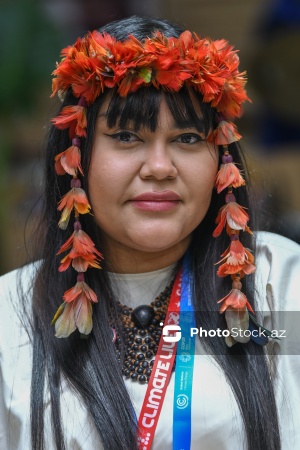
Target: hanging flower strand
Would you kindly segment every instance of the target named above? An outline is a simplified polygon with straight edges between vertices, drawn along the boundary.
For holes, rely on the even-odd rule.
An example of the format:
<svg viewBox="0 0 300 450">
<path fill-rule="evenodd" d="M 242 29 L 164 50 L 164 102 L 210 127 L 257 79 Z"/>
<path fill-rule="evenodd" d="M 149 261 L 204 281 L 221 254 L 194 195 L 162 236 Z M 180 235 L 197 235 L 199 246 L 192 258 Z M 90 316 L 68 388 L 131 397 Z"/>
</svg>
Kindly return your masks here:
<svg viewBox="0 0 300 450">
<path fill-rule="evenodd" d="M 60 129 L 69 128 L 69 133 L 72 140 L 72 146 L 55 156 L 55 170 L 58 176 L 68 174 L 72 176 L 71 189 L 58 203 L 58 210 L 62 212 L 58 225 L 63 230 L 67 229 L 72 211 L 75 217 L 74 232 L 58 251 L 57 255 L 69 251 L 63 258 L 58 269 L 61 272 L 66 271 L 71 265 L 78 274 L 76 285 L 64 293 L 63 298 L 64 302 L 58 309 L 52 321 L 55 327 L 57 337 L 67 337 L 77 329 L 83 334 L 88 335 L 92 329 L 92 304 L 98 301 L 96 294 L 85 282 L 84 273 L 90 268 L 101 269 L 100 262 L 103 257 L 91 239 L 82 229 L 80 221 L 80 214 L 86 214 L 90 212 L 91 206 L 85 192 L 82 188 L 78 175 L 84 175 L 81 163 L 80 136 L 86 136 L 86 101 L 81 98 L 77 106 L 63 108 L 61 114 L 53 122 L 56 127 Z"/>
<path fill-rule="evenodd" d="M 218 125 L 215 135 L 216 142 L 223 146 L 222 164 L 217 174 L 215 185 L 218 194 L 227 187 L 228 191 L 225 197 L 226 204 L 220 210 L 216 220 L 217 226 L 213 233 L 214 238 L 219 236 L 224 228 L 230 237 L 230 245 L 221 256 L 221 260 L 216 264 L 221 264 L 218 269 L 217 274 L 220 277 L 232 276 L 232 289 L 225 297 L 218 301 L 221 305 L 220 312 L 225 314 L 226 323 L 229 331 L 235 328 L 240 330 L 240 334 L 234 338 L 230 335 L 225 338 L 226 345 L 230 347 L 237 342 L 244 343 L 248 342 L 250 338 L 249 333 L 244 332 L 249 329 L 249 311 L 254 314 L 254 312 L 245 294 L 241 291 L 242 287 L 241 279 L 246 275 L 254 273 L 255 269 L 254 258 L 250 250 L 245 248 L 239 240 L 239 235 L 240 231 L 246 231 L 252 233 L 248 226 L 249 216 L 244 207 L 240 206 L 237 202 L 232 190 L 241 186 L 245 185 L 245 181 L 236 165 L 234 164 L 233 159 L 228 150 L 227 144 L 224 144 L 224 138 L 228 144 L 241 137 L 234 134 L 231 126 L 224 131 L 224 125 Z"/>
</svg>

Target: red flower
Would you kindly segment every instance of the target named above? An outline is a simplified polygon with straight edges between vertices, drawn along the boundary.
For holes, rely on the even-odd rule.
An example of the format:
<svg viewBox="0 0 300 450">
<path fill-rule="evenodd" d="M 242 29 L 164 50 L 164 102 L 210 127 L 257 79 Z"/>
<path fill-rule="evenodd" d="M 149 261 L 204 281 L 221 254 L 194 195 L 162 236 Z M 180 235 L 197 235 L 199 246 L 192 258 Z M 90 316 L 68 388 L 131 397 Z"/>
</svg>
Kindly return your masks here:
<svg viewBox="0 0 300 450">
<path fill-rule="evenodd" d="M 71 139 L 77 136 L 86 136 L 87 119 L 86 118 L 86 108 L 82 106 L 76 105 L 74 106 L 67 106 L 62 109 L 59 116 L 52 119 L 53 124 L 59 129 L 64 129 L 69 128 L 69 133 Z"/>
<path fill-rule="evenodd" d="M 61 247 L 57 254 L 58 255 L 70 249 L 72 250 L 61 260 L 61 264 L 58 270 L 61 272 L 67 270 L 71 263 L 74 269 L 78 272 L 84 272 L 89 268 L 87 267 L 101 268 L 99 264 L 100 262 L 99 258 L 102 259 L 103 257 L 101 253 L 95 248 L 95 245 L 88 235 L 82 230 L 76 230 L 72 235 Z"/>
<path fill-rule="evenodd" d="M 231 185 L 235 188 L 245 185 L 245 181 L 241 174 L 239 170 L 234 163 L 227 163 L 221 165 L 216 177 L 215 186 L 217 189 L 218 194 L 227 187 Z"/>
<path fill-rule="evenodd" d="M 208 141 L 213 143 L 217 145 L 228 145 L 241 139 L 242 136 L 237 132 L 237 128 L 236 125 L 229 121 L 221 120 L 215 130 L 212 131 L 209 135 L 207 139 Z"/>
<path fill-rule="evenodd" d="M 183 32 L 179 38 L 168 38 L 159 32 L 154 36 L 142 42 L 131 36 L 124 42 L 118 41 L 112 36 L 94 31 L 83 38 L 77 40 L 73 47 L 69 47 L 63 50 L 62 54 L 63 58 L 53 73 L 56 77 L 53 81 L 53 96 L 59 91 L 65 91 L 71 88 L 75 97 L 84 97 L 88 103 L 93 102 L 103 91 L 105 87 L 112 88 L 117 86 L 120 96 L 126 96 L 129 92 L 133 92 L 141 86 L 151 83 L 155 86 L 174 91 L 179 90 L 185 81 L 203 94 L 203 102 L 209 102 L 227 118 L 239 116 L 241 112 L 241 104 L 248 99 L 244 88 L 246 81 L 245 73 L 238 72 L 239 60 L 235 50 L 224 40 L 212 42 L 208 39 L 201 39 L 187 31 Z"/>
<path fill-rule="evenodd" d="M 225 261 L 219 268 L 216 274 L 221 277 L 224 277 L 228 275 L 239 274 L 250 274 L 255 271 L 254 258 L 250 251 L 243 246 L 239 240 L 233 240 L 227 250 L 220 256 L 224 257 L 216 264 Z"/>
<path fill-rule="evenodd" d="M 240 290 L 236 289 L 232 289 L 229 293 L 229 294 L 217 302 L 219 303 L 223 302 L 220 309 L 220 313 L 222 313 L 227 310 L 227 308 L 231 307 L 237 310 L 245 310 L 245 307 L 246 308 L 253 313 L 255 313 L 254 312 L 250 304 L 247 299 L 247 298 Z"/>
<path fill-rule="evenodd" d="M 214 231 L 212 236 L 216 237 L 220 235 L 224 227 L 227 225 L 233 230 L 245 230 L 251 233 L 251 230 L 248 228 L 247 223 L 249 221 L 249 217 L 244 208 L 235 202 L 229 202 L 221 208 L 217 217 L 216 222 L 218 225 Z"/>
<path fill-rule="evenodd" d="M 85 214 L 90 212 L 91 206 L 88 200 L 84 190 L 81 188 L 73 188 L 60 200 L 58 208 L 59 211 L 63 210 L 62 213 L 61 218 L 58 225 L 62 230 L 67 228 L 71 212 L 74 207 L 78 214 Z"/>
<path fill-rule="evenodd" d="M 97 297 L 95 293 L 85 282 L 86 281 L 78 281 L 75 286 L 65 292 L 63 298 L 66 303 L 68 303 L 72 302 L 77 299 L 84 297 L 88 300 L 92 302 L 98 302 Z"/>
<path fill-rule="evenodd" d="M 72 146 L 63 152 L 55 156 L 55 170 L 58 175 L 63 175 L 67 173 L 75 177 L 77 176 L 78 169 L 83 176 L 83 171 L 81 165 L 81 155 L 80 150 L 77 146 Z"/>
</svg>

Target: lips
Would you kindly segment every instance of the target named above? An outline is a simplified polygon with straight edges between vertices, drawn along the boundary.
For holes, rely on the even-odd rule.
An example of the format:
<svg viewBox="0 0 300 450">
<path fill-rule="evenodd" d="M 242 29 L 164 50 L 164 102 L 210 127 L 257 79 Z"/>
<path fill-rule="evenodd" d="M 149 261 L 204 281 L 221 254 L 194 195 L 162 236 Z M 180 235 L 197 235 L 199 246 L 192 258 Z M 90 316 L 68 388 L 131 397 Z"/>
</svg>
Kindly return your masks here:
<svg viewBox="0 0 300 450">
<path fill-rule="evenodd" d="M 176 208 L 179 204 L 181 200 L 179 195 L 173 191 L 166 190 L 168 191 L 155 192 L 153 191 L 143 193 L 131 199 L 131 202 L 133 206 L 141 210 L 148 211 L 153 211 L 157 212 L 162 211 L 167 211 Z"/>
<path fill-rule="evenodd" d="M 174 192 L 172 191 L 164 191 L 158 192 L 152 191 L 150 192 L 146 192 L 139 195 L 133 198 L 132 201 L 154 201 L 158 202 L 163 201 L 178 201 L 180 200 L 180 196 Z"/>
</svg>

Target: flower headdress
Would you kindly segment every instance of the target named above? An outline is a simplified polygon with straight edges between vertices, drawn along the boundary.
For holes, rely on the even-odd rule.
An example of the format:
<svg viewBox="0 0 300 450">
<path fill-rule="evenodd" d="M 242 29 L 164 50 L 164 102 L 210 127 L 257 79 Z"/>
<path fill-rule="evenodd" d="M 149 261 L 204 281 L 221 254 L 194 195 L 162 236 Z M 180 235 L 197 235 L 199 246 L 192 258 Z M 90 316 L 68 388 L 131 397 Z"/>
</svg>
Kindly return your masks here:
<svg viewBox="0 0 300 450">
<path fill-rule="evenodd" d="M 83 175 L 80 151 L 81 138 L 86 136 L 87 121 L 86 116 L 87 107 L 108 88 L 115 88 L 121 97 L 125 97 L 143 87 L 152 85 L 156 88 L 174 92 L 179 91 L 183 85 L 190 87 L 202 95 L 203 102 L 208 103 L 216 110 L 219 120 L 218 127 L 209 134 L 208 140 L 224 148 L 221 167 L 217 175 L 216 186 L 218 193 L 227 188 L 226 204 L 220 211 L 216 221 L 218 225 L 214 232 L 216 238 L 225 226 L 232 243 L 222 255 L 221 264 L 217 273 L 222 277 L 229 275 L 233 279 L 232 289 L 228 295 L 220 300 L 222 313 L 226 310 L 228 326 L 232 317 L 243 315 L 243 320 L 247 322 L 247 313 L 253 310 L 241 289 L 241 279 L 255 270 L 254 259 L 250 251 L 244 248 L 239 240 L 240 230 L 251 232 L 247 225 L 249 218 L 244 208 L 236 203 L 233 190 L 245 184 L 243 177 L 228 151 L 228 145 L 242 138 L 232 120 L 242 114 L 242 104 L 249 99 L 245 91 L 246 77 L 245 72 L 239 72 L 239 59 L 236 51 L 224 40 L 213 41 L 207 38 L 200 38 L 195 34 L 185 30 L 178 38 L 164 36 L 160 31 L 142 42 L 130 35 L 126 41 L 118 41 L 111 35 L 94 31 L 76 41 L 74 45 L 62 50 L 62 59 L 53 72 L 53 96 L 70 90 L 79 100 L 77 105 L 64 107 L 56 118 L 51 120 L 58 129 L 68 129 L 72 145 L 66 150 L 55 157 L 55 170 L 58 175 L 68 174 L 72 176 L 71 189 L 60 201 L 58 207 L 62 214 L 58 226 L 66 230 L 72 210 L 75 218 L 74 233 L 60 249 L 58 254 L 70 251 L 62 260 L 59 270 L 64 272 L 71 264 L 78 273 L 76 286 L 67 291 L 63 297 L 64 302 L 58 310 L 53 320 L 57 337 L 66 337 L 77 328 L 81 333 L 88 334 L 92 328 L 92 303 L 97 301 L 96 293 L 84 282 L 84 274 L 89 267 L 100 268 L 100 260 L 102 256 L 91 240 L 81 228 L 80 215 L 90 212 L 91 207 L 79 180 Z"/>
</svg>

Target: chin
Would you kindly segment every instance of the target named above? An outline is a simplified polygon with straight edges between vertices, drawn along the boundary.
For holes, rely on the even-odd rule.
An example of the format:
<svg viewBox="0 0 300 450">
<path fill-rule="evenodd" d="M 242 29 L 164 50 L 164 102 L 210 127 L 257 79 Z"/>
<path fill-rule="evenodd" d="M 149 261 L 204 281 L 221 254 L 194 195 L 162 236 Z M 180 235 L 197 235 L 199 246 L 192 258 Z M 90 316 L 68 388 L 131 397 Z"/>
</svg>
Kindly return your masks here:
<svg viewBox="0 0 300 450">
<path fill-rule="evenodd" d="M 162 234 L 160 231 L 156 233 L 144 233 L 140 240 L 136 235 L 132 242 L 134 249 L 138 250 L 151 253 L 162 252 L 167 251 L 165 250 L 171 249 L 177 246 L 186 245 L 185 243 L 190 241 L 189 236 L 181 236 L 177 233 L 173 237 L 170 232 Z"/>
</svg>

